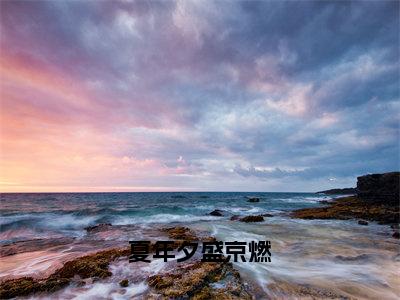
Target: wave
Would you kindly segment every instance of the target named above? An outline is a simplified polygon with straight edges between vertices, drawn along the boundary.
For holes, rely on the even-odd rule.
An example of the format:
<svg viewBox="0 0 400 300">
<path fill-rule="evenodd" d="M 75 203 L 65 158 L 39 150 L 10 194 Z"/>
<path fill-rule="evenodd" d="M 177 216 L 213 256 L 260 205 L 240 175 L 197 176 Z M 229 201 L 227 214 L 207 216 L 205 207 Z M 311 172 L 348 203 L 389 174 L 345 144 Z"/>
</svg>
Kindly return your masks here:
<svg viewBox="0 0 400 300">
<path fill-rule="evenodd" d="M 202 221 L 206 221 L 217 220 L 221 217 L 207 216 L 201 216 L 189 214 L 185 215 L 169 214 L 154 214 L 154 215 L 138 217 L 119 217 L 112 223 L 115 225 L 143 224 L 162 223 L 187 222 Z"/>
<path fill-rule="evenodd" d="M 314 197 L 301 197 L 285 198 L 275 199 L 276 201 L 280 201 L 288 203 L 317 203 L 322 200 L 325 200 L 332 199 L 332 197 L 324 196 L 316 196 Z"/>
<path fill-rule="evenodd" d="M 86 216 L 80 215 L 73 213 L 69 214 L 39 213 L 32 213 L 34 214 L 15 215 L 2 217 L 0 229 L 1 234 L 12 238 L 13 233 L 17 234 L 13 237 L 21 236 L 22 230 L 27 230 L 34 231 L 38 233 L 44 232 L 73 231 L 77 231 L 81 230 L 85 227 L 98 223 L 104 216 Z"/>
</svg>

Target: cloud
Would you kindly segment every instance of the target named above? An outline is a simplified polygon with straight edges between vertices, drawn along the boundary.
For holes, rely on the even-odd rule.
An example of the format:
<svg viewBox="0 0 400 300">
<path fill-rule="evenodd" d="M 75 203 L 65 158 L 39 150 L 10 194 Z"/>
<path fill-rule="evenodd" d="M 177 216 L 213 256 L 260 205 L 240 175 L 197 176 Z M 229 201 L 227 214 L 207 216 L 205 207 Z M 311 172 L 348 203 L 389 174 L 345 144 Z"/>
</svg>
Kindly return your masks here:
<svg viewBox="0 0 400 300">
<path fill-rule="evenodd" d="M 342 2 L 297 2 L 229 1 L 203 2 L 193 1 L 23 2 L 1 1 L 1 8 L 1 133 L 1 163 L 4 175 L 0 182 L 20 182 L 19 187 L 34 186 L 36 190 L 47 185 L 88 187 L 92 191 L 95 186 L 227 190 L 285 190 L 289 185 L 294 189 L 305 190 L 353 184 L 354 176 L 369 172 L 383 172 L 399 168 L 399 43 L 399 3 L 394 1 Z"/>
</svg>

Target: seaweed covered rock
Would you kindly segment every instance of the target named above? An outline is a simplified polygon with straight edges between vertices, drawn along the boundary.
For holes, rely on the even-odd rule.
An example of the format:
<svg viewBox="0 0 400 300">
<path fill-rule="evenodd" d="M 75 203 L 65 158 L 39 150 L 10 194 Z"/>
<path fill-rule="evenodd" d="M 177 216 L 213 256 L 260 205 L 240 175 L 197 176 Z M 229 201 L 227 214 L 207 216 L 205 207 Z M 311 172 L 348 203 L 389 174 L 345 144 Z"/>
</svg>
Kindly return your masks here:
<svg viewBox="0 0 400 300">
<path fill-rule="evenodd" d="M 77 258 L 66 263 L 47 278 L 41 280 L 30 277 L 26 277 L 15 279 L 6 280 L 0 284 L 0 299 L 5 299 L 14 298 L 20 296 L 25 296 L 41 292 L 54 292 L 64 287 L 70 283 L 76 275 L 83 279 L 92 277 L 103 278 L 111 276 L 112 274 L 108 269 L 109 263 L 119 257 L 129 255 L 130 251 L 129 249 L 111 249 Z"/>
<path fill-rule="evenodd" d="M 197 240 L 206 241 L 215 241 L 215 238 L 210 236 L 199 236 L 193 231 L 189 228 L 180 226 L 174 226 L 176 227 L 171 227 L 159 229 L 163 232 L 168 234 L 167 235 L 167 236 L 172 239 L 177 240 L 173 246 L 173 248 L 176 248 L 180 246 L 181 244 L 182 243 L 178 241 L 199 241 Z"/>
<path fill-rule="evenodd" d="M 104 278 L 113 275 L 108 269 L 109 263 L 119 257 L 123 256 L 127 256 L 131 253 L 129 249 L 112 249 L 110 250 L 102 251 L 97 253 L 77 258 L 71 261 L 66 262 L 63 267 L 55 271 L 55 273 L 51 275 L 51 277 L 58 278 L 71 278 L 75 276 L 75 275 L 79 275 L 82 279 L 92 277 Z"/>
<path fill-rule="evenodd" d="M 8 280 L 0 284 L 0 299 L 7 299 L 14 298 L 20 296 L 27 296 L 31 294 L 42 292 L 53 292 L 62 288 L 66 286 L 70 283 L 70 279 L 64 278 L 50 278 L 42 281 L 36 280 L 31 277 L 25 277 L 21 278 Z"/>
<path fill-rule="evenodd" d="M 151 288 L 153 293 L 161 295 L 162 299 L 185 299 L 187 298 L 200 300 L 201 299 L 252 299 L 251 295 L 247 292 L 242 282 L 241 282 L 239 273 L 234 269 L 230 263 L 217 263 L 197 262 L 182 266 L 173 271 L 168 273 L 155 275 L 148 278 L 148 283 Z"/>
<path fill-rule="evenodd" d="M 238 220 L 241 222 L 247 222 L 245 223 L 254 222 L 260 222 L 264 221 L 264 217 L 261 215 L 256 215 L 252 216 L 247 216 L 240 219 Z"/>
<path fill-rule="evenodd" d="M 162 228 L 161 231 L 167 233 L 168 237 L 172 239 L 182 240 L 186 240 L 188 241 L 193 240 L 197 240 L 199 239 L 194 232 L 190 229 L 186 227 L 183 227 L 178 226 L 174 227 Z"/>
</svg>

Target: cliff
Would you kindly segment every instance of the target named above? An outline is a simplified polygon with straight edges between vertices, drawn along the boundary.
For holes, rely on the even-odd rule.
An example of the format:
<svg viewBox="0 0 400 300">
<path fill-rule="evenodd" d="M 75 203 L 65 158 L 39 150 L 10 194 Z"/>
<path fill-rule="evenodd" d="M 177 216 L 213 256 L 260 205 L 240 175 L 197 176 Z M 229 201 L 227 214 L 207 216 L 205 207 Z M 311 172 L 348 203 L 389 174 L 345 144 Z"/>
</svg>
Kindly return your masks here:
<svg viewBox="0 0 400 300">
<path fill-rule="evenodd" d="M 398 203 L 400 198 L 399 195 L 400 172 L 389 172 L 391 173 L 375 174 L 370 174 L 358 177 L 357 180 L 357 194 L 358 198 L 362 200 L 367 202 L 382 203 Z"/>
</svg>

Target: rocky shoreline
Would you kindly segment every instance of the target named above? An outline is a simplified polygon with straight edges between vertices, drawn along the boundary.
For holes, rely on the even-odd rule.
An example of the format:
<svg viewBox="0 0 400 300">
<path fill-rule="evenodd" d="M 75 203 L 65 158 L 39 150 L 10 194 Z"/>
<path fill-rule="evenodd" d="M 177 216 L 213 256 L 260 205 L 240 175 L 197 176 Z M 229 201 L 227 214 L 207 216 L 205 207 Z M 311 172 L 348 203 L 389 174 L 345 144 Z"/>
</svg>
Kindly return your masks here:
<svg viewBox="0 0 400 300">
<path fill-rule="evenodd" d="M 100 279 L 111 276 L 112 274 L 108 269 L 110 262 L 121 257 L 127 257 L 129 254 L 129 249 L 113 249 L 109 250 L 103 251 L 88 255 L 66 262 L 63 266 L 48 277 L 43 279 L 35 279 L 31 277 L 25 277 L 7 280 L 0 284 L 0 299 L 8 299 L 20 296 L 26 296 L 38 293 L 48 292 L 49 293 L 54 292 L 70 284 L 84 285 L 86 283 L 85 279 L 91 278 Z"/>
<path fill-rule="evenodd" d="M 392 173 L 366 175 L 358 177 L 357 186 L 357 195 L 339 198 L 328 201 L 320 202 L 326 206 L 321 207 L 300 209 L 292 212 L 291 216 L 295 218 L 308 219 L 338 219 L 342 220 L 357 219 L 360 225 L 368 225 L 368 221 L 378 222 L 378 224 L 389 224 L 394 231 L 393 237 L 399 238 L 399 229 L 400 216 L 399 207 L 399 190 L 400 172 L 391 172 Z"/>
<path fill-rule="evenodd" d="M 308 208 L 293 211 L 291 214 L 292 217 L 304 219 L 338 219 L 342 220 L 355 219 L 361 219 L 371 221 L 375 221 L 381 224 L 390 224 L 399 223 L 399 205 L 368 204 L 355 196 L 348 197 L 344 197 L 338 198 L 326 203 L 324 207 Z"/>
<path fill-rule="evenodd" d="M 242 281 L 238 272 L 229 262 L 203 263 L 198 260 L 194 260 L 179 267 L 172 271 L 147 277 L 147 282 L 149 289 L 146 299 L 180 299 L 184 298 L 199 299 L 252 299 L 251 295 Z M 79 257 L 69 261 L 46 278 L 36 279 L 32 277 L 24 277 L 6 280 L 0 283 L 0 299 L 4 299 L 48 293 L 53 293 L 69 285 L 80 286 L 112 276 L 109 266 L 113 261 L 124 260 L 128 265 L 129 248 L 114 248 Z M 161 228 L 160 231 L 176 241 L 172 248 L 177 249 L 185 241 L 215 241 L 213 237 L 201 235 L 185 227 L 176 226 L 176 227 Z M 126 288 L 129 284 L 129 279 L 125 279 L 120 282 L 120 286 Z M 149 250 L 153 252 L 154 248 L 152 244 Z M 103 225 L 97 228 L 102 231 Z"/>
</svg>

